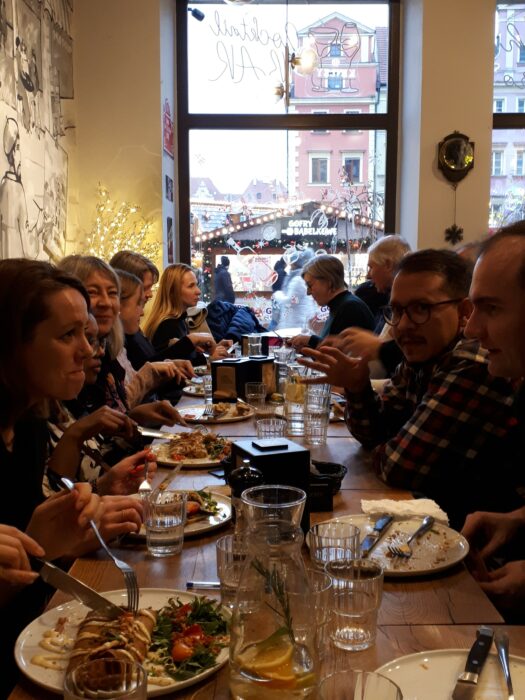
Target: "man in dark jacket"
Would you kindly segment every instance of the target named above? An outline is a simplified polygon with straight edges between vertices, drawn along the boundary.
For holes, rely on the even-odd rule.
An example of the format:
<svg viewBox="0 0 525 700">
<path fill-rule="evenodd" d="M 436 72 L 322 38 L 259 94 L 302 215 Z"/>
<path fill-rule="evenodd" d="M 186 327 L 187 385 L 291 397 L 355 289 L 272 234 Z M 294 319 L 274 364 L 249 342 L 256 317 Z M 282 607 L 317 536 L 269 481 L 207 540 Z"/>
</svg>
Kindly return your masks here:
<svg viewBox="0 0 525 700">
<path fill-rule="evenodd" d="M 226 256 L 221 256 L 221 263 L 215 268 L 215 298 L 220 301 L 224 301 L 233 304 L 235 303 L 235 295 L 230 274 L 228 269 L 230 264 L 229 258 Z"/>
</svg>

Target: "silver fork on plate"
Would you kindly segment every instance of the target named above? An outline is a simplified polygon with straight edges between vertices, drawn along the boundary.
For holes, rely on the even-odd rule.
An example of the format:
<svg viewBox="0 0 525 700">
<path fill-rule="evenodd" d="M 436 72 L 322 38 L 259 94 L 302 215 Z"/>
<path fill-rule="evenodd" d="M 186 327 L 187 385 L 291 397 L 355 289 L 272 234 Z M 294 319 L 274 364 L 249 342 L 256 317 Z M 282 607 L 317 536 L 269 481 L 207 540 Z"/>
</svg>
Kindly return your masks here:
<svg viewBox="0 0 525 700">
<path fill-rule="evenodd" d="M 135 571 L 125 562 L 119 559 L 111 552 L 101 535 L 95 522 L 91 519 L 89 523 L 100 544 L 114 563 L 120 570 L 124 577 L 127 591 L 128 601 L 128 608 L 133 614 L 137 614 L 139 603 L 139 589 Z M 60 482 L 70 491 L 74 491 L 74 483 L 66 477 L 62 477 Z"/>
<path fill-rule="evenodd" d="M 411 546 L 411 542 L 427 532 L 434 525 L 434 518 L 431 516 L 426 516 L 419 527 L 408 539 L 405 543 L 392 543 L 387 547 L 392 555 L 407 558 L 411 558 L 413 551 Z"/>
<path fill-rule="evenodd" d="M 152 491 L 152 487 L 148 479 L 148 463 L 146 460 L 145 465 L 145 472 L 143 481 L 140 484 L 138 488 L 138 493 L 141 499 L 142 500 L 146 500 L 150 495 Z"/>
<path fill-rule="evenodd" d="M 497 650 L 500 662 L 506 681 L 508 693 L 508 700 L 514 700 L 514 695 L 509 665 L 509 640 L 508 635 L 504 632 L 497 631 L 495 635 L 494 640 Z"/>
</svg>

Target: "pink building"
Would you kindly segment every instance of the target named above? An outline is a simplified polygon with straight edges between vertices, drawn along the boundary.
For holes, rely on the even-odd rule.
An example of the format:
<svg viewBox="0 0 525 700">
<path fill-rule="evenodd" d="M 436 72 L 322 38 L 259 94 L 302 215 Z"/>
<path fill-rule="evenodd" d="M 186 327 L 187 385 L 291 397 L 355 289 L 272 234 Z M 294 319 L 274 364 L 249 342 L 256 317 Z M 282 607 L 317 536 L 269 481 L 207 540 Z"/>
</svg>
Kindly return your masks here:
<svg viewBox="0 0 525 700">
<path fill-rule="evenodd" d="M 294 72 L 290 103 L 295 112 L 304 114 L 309 113 L 347 114 L 370 113 L 378 111 L 380 75 L 375 31 L 339 13 L 335 12 L 298 32 L 300 45 L 298 55 L 303 47 L 314 46 L 318 56 L 318 66 L 312 75 L 300 75 Z M 375 140 L 371 131 L 349 129 L 342 131 L 319 130 L 299 133 L 296 151 L 295 176 L 297 197 L 301 200 L 331 201 L 330 190 L 339 191 L 351 185 L 366 188 L 371 178 L 370 165 L 374 157 Z"/>
</svg>

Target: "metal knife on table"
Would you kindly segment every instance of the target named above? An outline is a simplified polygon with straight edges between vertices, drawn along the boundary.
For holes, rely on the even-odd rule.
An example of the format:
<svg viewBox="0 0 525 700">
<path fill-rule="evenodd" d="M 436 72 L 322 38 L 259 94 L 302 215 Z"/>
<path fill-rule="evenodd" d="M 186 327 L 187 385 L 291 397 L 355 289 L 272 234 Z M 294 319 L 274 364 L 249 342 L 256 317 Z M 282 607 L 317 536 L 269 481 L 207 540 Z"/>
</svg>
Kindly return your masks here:
<svg viewBox="0 0 525 700">
<path fill-rule="evenodd" d="M 381 515 L 374 523 L 372 532 L 365 537 L 361 544 L 361 557 L 366 558 L 381 538 L 386 532 L 393 521 L 393 516 L 387 515 Z"/>
<path fill-rule="evenodd" d="M 77 600 L 81 602 L 91 609 L 100 612 L 113 619 L 121 616 L 123 612 L 122 608 L 105 598 L 96 591 L 53 564 L 35 557 L 30 558 L 33 570 L 37 571 L 43 580 L 58 589 L 73 596 Z"/>
<path fill-rule="evenodd" d="M 477 684 L 485 662 L 491 647 L 494 635 L 493 629 L 487 626 L 481 626 L 477 631 L 477 638 L 469 652 L 464 672 L 459 676 L 452 694 L 452 700 L 472 700 L 477 689 Z"/>
<path fill-rule="evenodd" d="M 147 428 L 142 426 L 137 426 L 138 432 L 144 437 L 158 438 L 163 439 L 176 440 L 180 440 L 180 434 L 154 429 Z"/>
</svg>

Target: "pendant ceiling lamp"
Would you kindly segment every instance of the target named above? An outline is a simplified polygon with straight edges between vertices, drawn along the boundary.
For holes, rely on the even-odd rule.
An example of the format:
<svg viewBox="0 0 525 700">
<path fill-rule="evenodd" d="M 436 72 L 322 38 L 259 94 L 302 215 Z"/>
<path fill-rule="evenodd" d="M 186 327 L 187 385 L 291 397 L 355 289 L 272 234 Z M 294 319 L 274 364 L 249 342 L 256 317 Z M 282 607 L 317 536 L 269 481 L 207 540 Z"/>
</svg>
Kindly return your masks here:
<svg viewBox="0 0 525 700">
<path fill-rule="evenodd" d="M 225 3 L 230 5 L 239 6 L 245 5 L 250 3 L 254 0 L 224 0 Z"/>
</svg>

